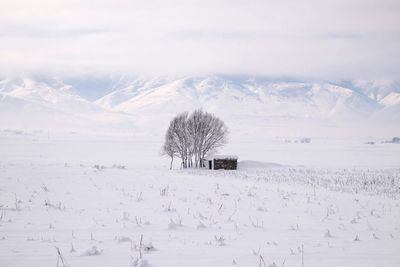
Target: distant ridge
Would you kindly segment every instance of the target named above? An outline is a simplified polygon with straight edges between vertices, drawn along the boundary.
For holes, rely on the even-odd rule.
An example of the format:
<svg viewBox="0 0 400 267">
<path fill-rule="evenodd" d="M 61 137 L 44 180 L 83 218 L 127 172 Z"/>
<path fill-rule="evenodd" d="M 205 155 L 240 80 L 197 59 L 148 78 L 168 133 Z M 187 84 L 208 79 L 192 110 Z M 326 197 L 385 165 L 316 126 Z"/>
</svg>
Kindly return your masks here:
<svg viewBox="0 0 400 267">
<path fill-rule="evenodd" d="M 28 77 L 8 78 L 0 80 L 0 112 L 4 115 L 0 119 L 3 125 L 9 125 L 25 127 L 35 127 L 36 120 L 40 119 L 39 128 L 48 120 L 52 128 L 59 115 L 62 119 L 62 123 L 66 128 L 71 125 L 82 127 L 86 125 L 100 125 L 105 128 L 110 127 L 140 127 L 148 121 L 157 121 L 164 126 L 174 114 L 199 108 L 215 113 L 231 123 L 242 122 L 249 126 L 259 127 L 271 122 L 280 124 L 288 121 L 307 120 L 326 123 L 330 121 L 388 121 L 388 123 L 400 123 L 400 85 L 396 82 L 361 81 L 333 82 L 279 81 L 250 77 L 232 77 L 211 75 L 209 76 L 167 77 L 156 77 L 152 78 L 119 76 L 95 78 L 92 84 L 90 78 L 73 79 Z M 18 115 L 13 119 L 13 114 Z"/>
</svg>

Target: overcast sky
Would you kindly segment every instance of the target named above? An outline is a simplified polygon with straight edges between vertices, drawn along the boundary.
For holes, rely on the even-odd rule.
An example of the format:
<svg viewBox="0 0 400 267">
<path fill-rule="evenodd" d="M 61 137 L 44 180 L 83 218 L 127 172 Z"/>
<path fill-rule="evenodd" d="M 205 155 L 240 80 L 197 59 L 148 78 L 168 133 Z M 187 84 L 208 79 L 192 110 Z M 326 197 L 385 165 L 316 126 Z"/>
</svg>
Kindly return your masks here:
<svg viewBox="0 0 400 267">
<path fill-rule="evenodd" d="M 219 73 L 228 74 L 330 78 L 383 78 L 398 79 L 400 72 L 400 0 L 266 0 L 262 1 L 208 0 L 193 1 L 189 0 L 156 1 L 108 0 L 99 1 L 51 0 L 20 1 L 16 0 L 0 0 L 0 73 L 51 72 L 83 74 L 93 72 L 125 72 L 154 75 L 182 75 Z"/>
</svg>

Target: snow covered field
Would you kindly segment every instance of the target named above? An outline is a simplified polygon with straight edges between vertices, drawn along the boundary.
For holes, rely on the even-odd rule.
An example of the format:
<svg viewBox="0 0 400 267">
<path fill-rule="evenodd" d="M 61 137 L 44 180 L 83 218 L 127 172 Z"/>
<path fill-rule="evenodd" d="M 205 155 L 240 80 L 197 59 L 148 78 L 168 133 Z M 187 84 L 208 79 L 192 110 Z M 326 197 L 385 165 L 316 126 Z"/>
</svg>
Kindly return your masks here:
<svg viewBox="0 0 400 267">
<path fill-rule="evenodd" d="M 65 136 L 55 136 L 42 133 L 17 135 L 2 132 L 0 143 L 0 266 L 64 266 L 94 266 L 303 266 L 400 266 L 400 165 L 399 161 L 400 145 L 390 144 L 365 145 L 360 141 L 321 140 L 306 144 L 277 142 L 258 144 L 232 142 L 224 151 L 238 154 L 241 160 L 238 171 L 168 170 L 168 159 L 159 157 L 160 143 L 136 140 L 126 137 L 110 138 L 72 134 Z"/>
<path fill-rule="evenodd" d="M 114 0 L 89 1 L 51 0 L 28 1 L 0 0 L 0 267 L 218 267 L 231 266 L 254 267 L 400 267 L 400 0 L 365 1 L 265 0 L 140 1 Z M 235 170 L 211 170 L 193 167 L 204 165 L 208 166 Z"/>
</svg>

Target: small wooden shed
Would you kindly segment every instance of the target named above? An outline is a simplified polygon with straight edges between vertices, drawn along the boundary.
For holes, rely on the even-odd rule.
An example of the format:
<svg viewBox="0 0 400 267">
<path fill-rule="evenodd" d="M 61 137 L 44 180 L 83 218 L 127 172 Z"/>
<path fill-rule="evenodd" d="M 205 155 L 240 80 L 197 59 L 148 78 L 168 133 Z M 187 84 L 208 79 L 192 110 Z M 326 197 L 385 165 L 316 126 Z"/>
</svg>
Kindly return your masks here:
<svg viewBox="0 0 400 267">
<path fill-rule="evenodd" d="M 216 170 L 220 169 L 229 170 L 235 170 L 237 169 L 237 165 L 238 157 L 234 155 L 216 155 L 207 159 L 208 164 L 207 168 L 210 169 Z"/>
</svg>

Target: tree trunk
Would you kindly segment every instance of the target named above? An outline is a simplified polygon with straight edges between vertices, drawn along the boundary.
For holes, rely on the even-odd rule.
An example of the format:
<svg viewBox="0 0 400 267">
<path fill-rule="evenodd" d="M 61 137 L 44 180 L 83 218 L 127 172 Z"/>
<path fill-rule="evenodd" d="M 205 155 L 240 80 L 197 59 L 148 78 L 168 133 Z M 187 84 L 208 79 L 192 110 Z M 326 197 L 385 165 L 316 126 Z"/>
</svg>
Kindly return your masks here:
<svg viewBox="0 0 400 267">
<path fill-rule="evenodd" d="M 171 156 L 170 170 L 172 170 L 173 162 L 173 156 Z"/>
</svg>

